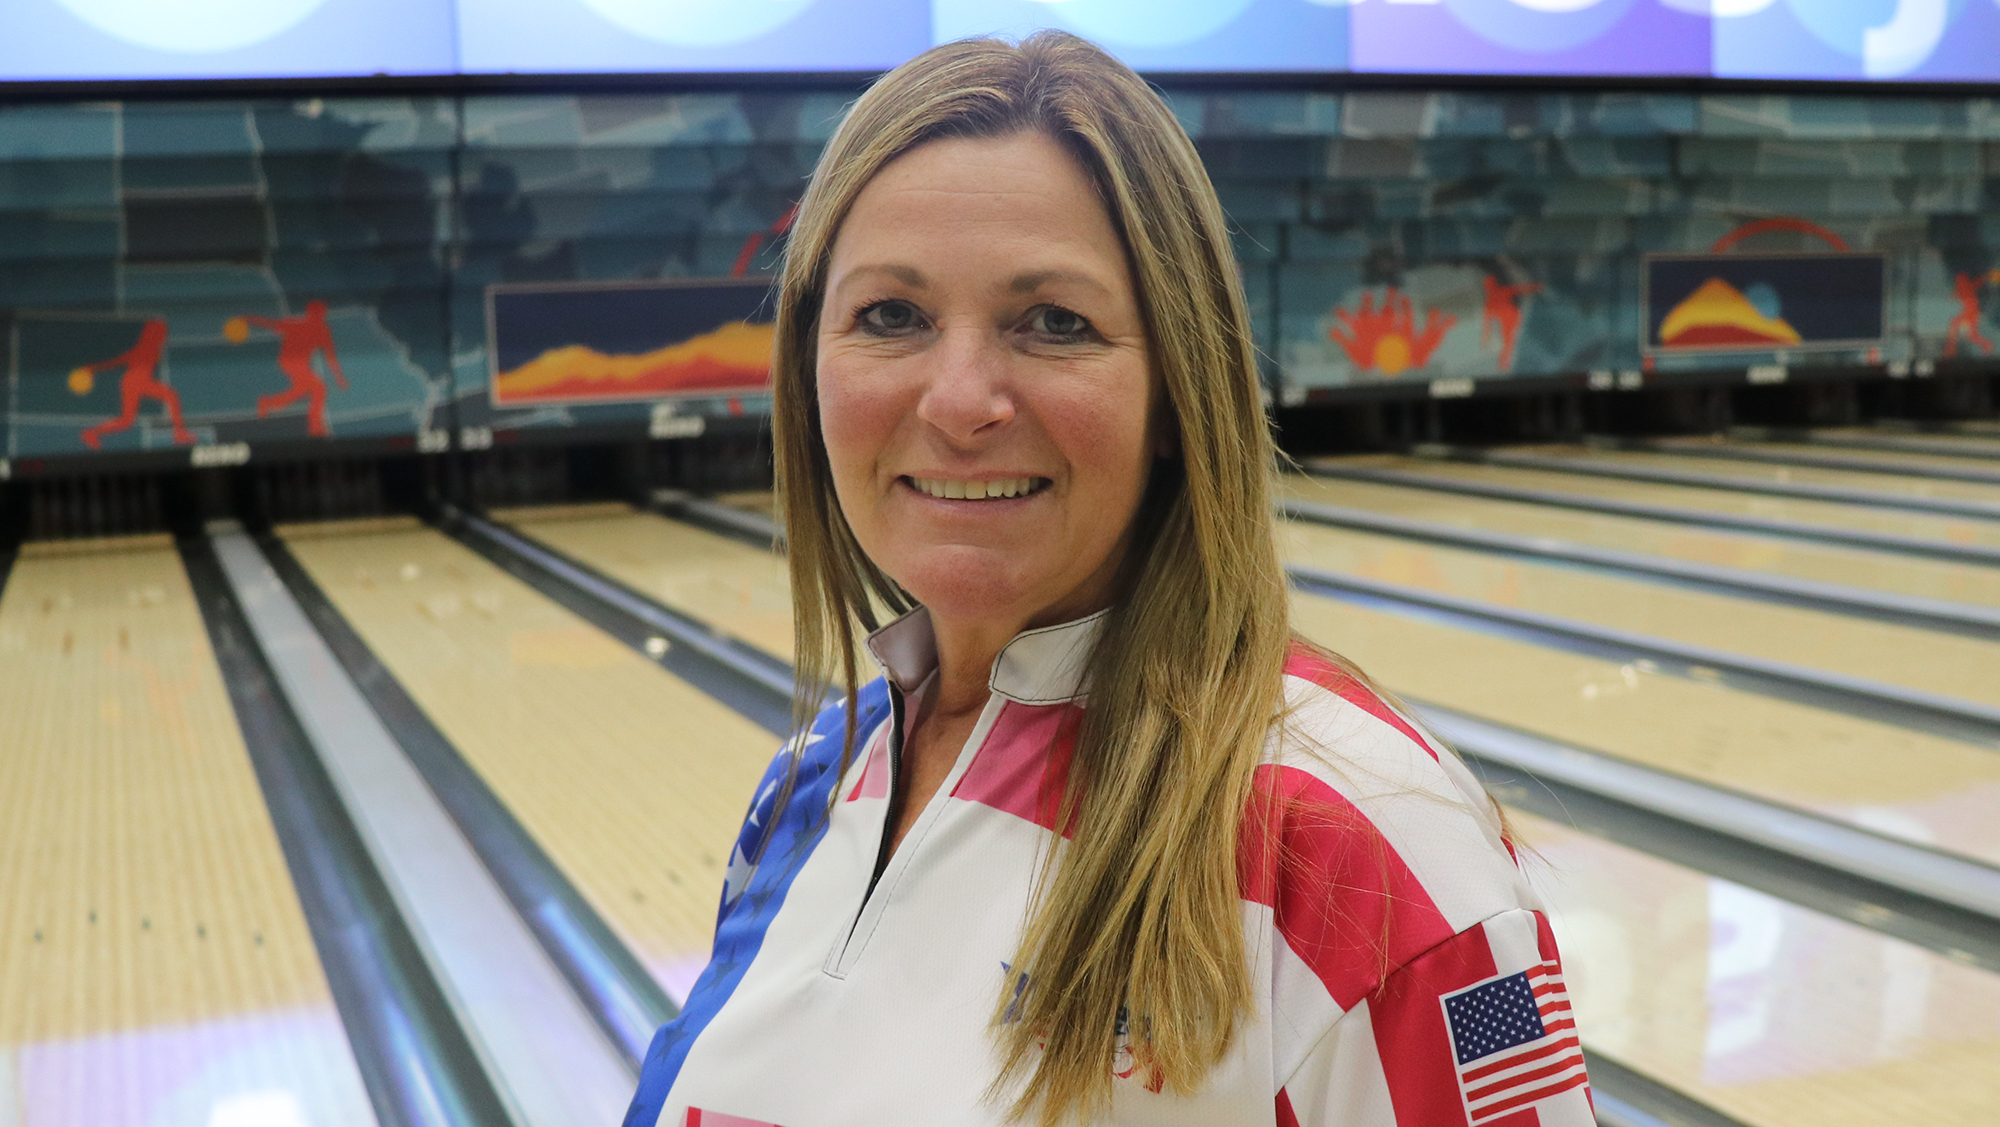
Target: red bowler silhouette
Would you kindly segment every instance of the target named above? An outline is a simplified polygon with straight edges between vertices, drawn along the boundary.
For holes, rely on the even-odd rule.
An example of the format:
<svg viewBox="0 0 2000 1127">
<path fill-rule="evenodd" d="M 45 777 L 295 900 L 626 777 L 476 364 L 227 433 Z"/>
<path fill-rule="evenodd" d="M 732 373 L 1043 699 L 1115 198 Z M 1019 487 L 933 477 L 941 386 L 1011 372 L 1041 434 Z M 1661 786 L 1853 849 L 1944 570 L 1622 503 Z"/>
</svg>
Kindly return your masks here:
<svg viewBox="0 0 2000 1127">
<path fill-rule="evenodd" d="M 1541 291 L 1544 287 L 1538 283 L 1503 285 L 1490 275 L 1484 278 L 1485 297 L 1482 313 L 1481 346 L 1485 346 L 1497 329 L 1500 339 L 1499 369 L 1504 372 L 1511 371 L 1517 336 L 1523 316 L 1519 303 L 1521 298 Z"/>
<path fill-rule="evenodd" d="M 1985 352 L 1993 352 L 1994 344 L 1979 332 L 1981 314 L 1979 292 L 1980 282 L 1963 272 L 1955 275 L 1954 287 L 1961 311 L 1949 321 L 1944 356 L 1951 357 L 1956 355 L 1961 333 Z"/>
<path fill-rule="evenodd" d="M 175 443 L 197 442 L 196 436 L 185 427 L 178 393 L 155 377 L 168 337 L 168 327 L 165 319 L 153 318 L 145 323 L 134 346 L 116 357 L 80 366 L 71 374 L 74 387 L 80 374 L 86 377 L 97 371 L 122 365 L 126 368 L 120 382 L 122 415 L 82 431 L 81 440 L 92 449 L 100 449 L 103 435 L 125 431 L 136 423 L 140 403 L 147 398 L 157 399 L 165 405 L 173 426 Z"/>
<path fill-rule="evenodd" d="M 308 302 L 303 315 L 275 319 L 252 315 L 234 318 L 224 326 L 225 337 L 238 344 L 247 339 L 250 325 L 265 329 L 280 337 L 279 367 L 291 382 L 287 390 L 257 398 L 257 415 L 260 419 L 305 397 L 308 404 L 308 433 L 315 436 L 328 436 L 325 407 L 328 388 L 311 363 L 315 353 L 323 354 L 328 368 L 343 391 L 349 386 L 338 360 L 336 347 L 327 324 L 325 302 L 317 299 Z"/>
</svg>

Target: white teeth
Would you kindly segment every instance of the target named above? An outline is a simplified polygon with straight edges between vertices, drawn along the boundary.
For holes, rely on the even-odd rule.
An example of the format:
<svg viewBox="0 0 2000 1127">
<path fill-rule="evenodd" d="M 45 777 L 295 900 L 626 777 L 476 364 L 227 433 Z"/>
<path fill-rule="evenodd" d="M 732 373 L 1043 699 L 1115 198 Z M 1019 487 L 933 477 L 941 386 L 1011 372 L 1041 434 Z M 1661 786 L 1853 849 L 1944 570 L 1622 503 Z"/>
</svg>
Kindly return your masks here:
<svg viewBox="0 0 2000 1127">
<path fill-rule="evenodd" d="M 931 496 L 943 499 L 981 500 L 1011 498 L 1026 495 L 1033 492 L 1037 479 L 1030 477 L 981 481 L 946 479 L 914 478 L 909 479 L 917 489 Z"/>
</svg>

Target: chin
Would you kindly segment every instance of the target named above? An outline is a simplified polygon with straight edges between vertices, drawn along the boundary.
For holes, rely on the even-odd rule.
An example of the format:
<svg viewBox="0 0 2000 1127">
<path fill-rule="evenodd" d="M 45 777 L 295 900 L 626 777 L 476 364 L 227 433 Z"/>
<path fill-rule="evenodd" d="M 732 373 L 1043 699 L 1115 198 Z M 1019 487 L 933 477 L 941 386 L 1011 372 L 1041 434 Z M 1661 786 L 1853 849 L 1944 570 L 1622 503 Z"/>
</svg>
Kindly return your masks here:
<svg viewBox="0 0 2000 1127">
<path fill-rule="evenodd" d="M 989 553 L 964 549 L 945 549 L 926 553 L 891 572 L 901 586 L 936 616 L 965 622 L 1018 616 L 1037 585 L 1025 581 L 1019 562 L 993 558 Z"/>
</svg>

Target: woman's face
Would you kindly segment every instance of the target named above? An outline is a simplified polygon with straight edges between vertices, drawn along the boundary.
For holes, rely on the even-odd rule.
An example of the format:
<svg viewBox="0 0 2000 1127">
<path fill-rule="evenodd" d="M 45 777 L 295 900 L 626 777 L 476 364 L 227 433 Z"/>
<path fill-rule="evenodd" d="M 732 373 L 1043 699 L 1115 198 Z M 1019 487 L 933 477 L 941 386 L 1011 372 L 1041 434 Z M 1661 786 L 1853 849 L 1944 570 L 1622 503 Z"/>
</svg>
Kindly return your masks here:
<svg viewBox="0 0 2000 1127">
<path fill-rule="evenodd" d="M 1154 387 L 1144 328 L 1123 246 L 1083 169 L 1052 139 L 1036 132 L 996 139 L 948 139 L 925 144 L 886 166 L 859 194 L 833 246 L 817 344 L 817 394 L 826 446 L 842 511 L 867 555 L 944 622 L 982 623 L 1013 630 L 1067 620 L 1106 605 L 1157 444 L 1151 433 Z"/>
</svg>

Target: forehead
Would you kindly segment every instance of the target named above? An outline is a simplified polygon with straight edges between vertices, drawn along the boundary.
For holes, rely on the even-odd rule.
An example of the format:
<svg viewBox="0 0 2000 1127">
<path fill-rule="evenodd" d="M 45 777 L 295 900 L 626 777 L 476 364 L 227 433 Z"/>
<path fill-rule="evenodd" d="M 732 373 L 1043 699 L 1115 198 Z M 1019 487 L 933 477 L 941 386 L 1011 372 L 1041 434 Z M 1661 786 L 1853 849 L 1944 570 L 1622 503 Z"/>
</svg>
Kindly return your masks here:
<svg viewBox="0 0 2000 1127">
<path fill-rule="evenodd" d="M 1055 242 L 1071 249 L 1123 257 L 1124 251 L 1105 205 L 1080 161 L 1052 137 L 1037 131 L 992 138 L 946 138 L 925 143 L 885 165 L 859 192 L 832 247 L 835 263 L 865 249 L 871 253 L 889 244 L 910 252 L 925 250 L 976 257 L 994 242 Z"/>
</svg>

